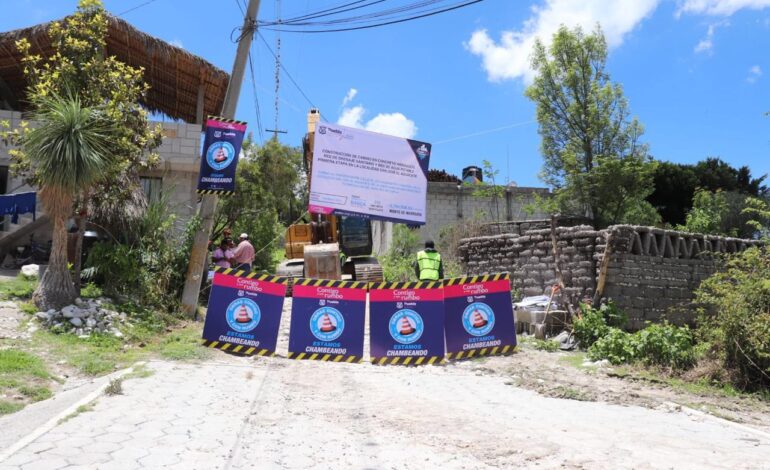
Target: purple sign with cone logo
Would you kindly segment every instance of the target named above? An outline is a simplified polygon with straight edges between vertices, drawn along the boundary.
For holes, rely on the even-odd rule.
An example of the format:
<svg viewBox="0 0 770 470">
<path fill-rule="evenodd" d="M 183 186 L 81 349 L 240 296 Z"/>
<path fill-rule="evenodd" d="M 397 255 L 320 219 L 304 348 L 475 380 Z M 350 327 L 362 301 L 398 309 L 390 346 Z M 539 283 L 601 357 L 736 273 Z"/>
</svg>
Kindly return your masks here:
<svg viewBox="0 0 770 470">
<path fill-rule="evenodd" d="M 296 279 L 292 289 L 292 310 L 288 357 L 294 359 L 303 359 L 350 363 L 362 361 L 363 352 L 367 283 L 363 282 L 310 279 Z"/>
<path fill-rule="evenodd" d="M 370 334 L 371 360 L 373 364 L 384 365 L 415 365 L 440 363 L 444 357 L 444 317 L 442 285 L 440 281 L 393 283 L 380 283 L 370 284 Z"/>
<path fill-rule="evenodd" d="M 510 282 L 508 273 L 502 273 L 449 279 L 444 281 L 445 326 L 447 355 L 447 359 L 459 359 L 487 355 L 507 354 L 512 352 L 516 345 L 516 336 L 510 290 Z"/>
</svg>

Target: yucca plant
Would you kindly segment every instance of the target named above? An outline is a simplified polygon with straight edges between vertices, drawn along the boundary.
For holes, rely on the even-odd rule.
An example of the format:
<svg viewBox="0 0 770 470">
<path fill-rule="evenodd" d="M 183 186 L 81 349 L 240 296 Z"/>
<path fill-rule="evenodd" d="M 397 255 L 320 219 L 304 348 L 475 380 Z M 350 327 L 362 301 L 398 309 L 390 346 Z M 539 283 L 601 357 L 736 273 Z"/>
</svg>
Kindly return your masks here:
<svg viewBox="0 0 770 470">
<path fill-rule="evenodd" d="M 41 309 L 59 308 L 73 302 L 77 295 L 68 267 L 67 252 L 67 230 L 65 224 L 73 212 L 73 201 L 77 194 L 84 192 L 102 177 L 114 159 L 109 151 L 111 140 L 115 138 L 115 129 L 111 121 L 98 109 L 83 106 L 77 97 L 70 96 L 48 95 L 35 99 L 35 128 L 29 132 L 22 144 L 33 168 L 35 182 L 39 188 L 39 197 L 53 225 L 51 254 L 48 267 L 33 295 L 34 303 Z"/>
</svg>

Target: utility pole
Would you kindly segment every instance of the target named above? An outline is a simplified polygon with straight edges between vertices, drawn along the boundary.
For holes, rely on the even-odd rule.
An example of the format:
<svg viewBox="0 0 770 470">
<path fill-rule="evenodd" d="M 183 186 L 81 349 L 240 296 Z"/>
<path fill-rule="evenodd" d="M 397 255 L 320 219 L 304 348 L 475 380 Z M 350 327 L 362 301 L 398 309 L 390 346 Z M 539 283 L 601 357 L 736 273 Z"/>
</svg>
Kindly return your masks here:
<svg viewBox="0 0 770 470">
<path fill-rule="evenodd" d="M 203 195 L 198 215 L 201 219 L 201 226 L 195 236 L 185 281 L 182 299 L 182 307 L 186 314 L 193 316 L 197 316 L 198 299 L 208 252 L 208 241 L 213 228 L 214 215 L 218 199 L 217 195 Z M 222 117 L 229 119 L 234 119 L 246 65 L 253 36 L 256 30 L 256 20 L 261 0 L 249 0 L 243 24 L 235 58 L 222 109 Z"/>
</svg>

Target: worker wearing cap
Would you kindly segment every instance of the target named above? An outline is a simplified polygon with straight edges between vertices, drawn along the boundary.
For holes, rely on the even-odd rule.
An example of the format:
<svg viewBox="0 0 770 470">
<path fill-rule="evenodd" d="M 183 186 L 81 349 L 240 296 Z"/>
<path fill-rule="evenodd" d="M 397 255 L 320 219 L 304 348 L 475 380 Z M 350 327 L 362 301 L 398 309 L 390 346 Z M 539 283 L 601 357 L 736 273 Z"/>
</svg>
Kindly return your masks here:
<svg viewBox="0 0 770 470">
<path fill-rule="evenodd" d="M 425 243 L 425 249 L 417 253 L 417 259 L 414 263 L 415 273 L 420 281 L 435 281 L 443 278 L 443 265 L 440 253 L 437 252 L 434 247 L 434 242 L 428 239 Z"/>
<path fill-rule="evenodd" d="M 247 272 L 251 271 L 253 262 L 255 258 L 255 250 L 249 240 L 248 234 L 242 233 L 239 238 L 240 241 L 233 254 L 234 263 L 237 270 L 242 270 Z"/>
</svg>

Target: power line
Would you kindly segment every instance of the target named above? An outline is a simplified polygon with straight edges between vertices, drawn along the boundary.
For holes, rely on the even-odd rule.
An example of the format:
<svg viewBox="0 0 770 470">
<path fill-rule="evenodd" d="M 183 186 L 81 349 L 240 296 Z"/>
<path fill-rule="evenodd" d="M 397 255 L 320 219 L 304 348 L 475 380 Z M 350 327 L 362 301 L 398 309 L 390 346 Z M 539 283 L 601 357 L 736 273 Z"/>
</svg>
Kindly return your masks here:
<svg viewBox="0 0 770 470">
<path fill-rule="evenodd" d="M 150 4 L 158 0 L 149 0 L 147 1 L 127 10 L 124 11 L 116 15 L 117 16 L 119 17 L 136 10 Z"/>
<path fill-rule="evenodd" d="M 479 3 L 484 0 L 469 0 L 443 8 L 425 9 L 428 5 L 437 3 L 444 0 L 429 0 L 389 10 L 372 13 L 372 14 L 323 22 L 314 22 L 291 24 L 284 22 L 260 22 L 264 29 L 296 33 L 324 33 L 350 31 L 366 29 L 396 24 L 428 17 L 455 10 Z M 329 26 L 342 23 L 371 23 L 374 18 L 388 17 L 397 19 L 359 26 L 354 26 L 343 28 L 317 29 L 285 29 L 287 28 L 305 26 Z M 400 17 L 394 14 L 417 10 L 421 8 L 418 13 L 407 17 Z"/>
<path fill-rule="evenodd" d="M 518 127 L 537 122 L 536 120 L 529 120 L 521 122 L 495 128 L 480 131 L 469 134 L 454 137 L 437 142 L 433 142 L 433 145 L 443 144 L 472 137 L 475 137 L 508 129 Z"/>
<path fill-rule="evenodd" d="M 311 106 L 315 108 L 316 106 L 299 85 L 294 79 L 288 71 L 279 60 L 277 56 L 270 46 L 267 41 L 261 33 L 262 32 L 257 31 L 257 35 L 261 38 L 263 42 L 276 61 L 278 61 L 280 68 L 287 76 L 297 89 Z"/>
<path fill-rule="evenodd" d="M 257 124 L 260 141 L 260 143 L 264 142 L 263 127 L 261 121 L 261 112 L 259 104 L 257 92 L 256 83 L 252 58 L 251 52 L 250 50 L 248 56 L 248 60 L 250 71 L 250 75 L 254 100 L 255 112 L 256 112 Z"/>
</svg>

